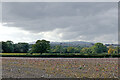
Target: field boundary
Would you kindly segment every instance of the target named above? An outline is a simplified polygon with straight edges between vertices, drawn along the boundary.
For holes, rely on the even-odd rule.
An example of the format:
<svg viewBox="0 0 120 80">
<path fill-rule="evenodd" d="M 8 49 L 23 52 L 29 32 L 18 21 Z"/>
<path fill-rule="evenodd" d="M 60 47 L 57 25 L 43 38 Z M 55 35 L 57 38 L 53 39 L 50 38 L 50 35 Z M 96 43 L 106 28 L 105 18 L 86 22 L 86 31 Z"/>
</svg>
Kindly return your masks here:
<svg viewBox="0 0 120 80">
<path fill-rule="evenodd" d="M 104 55 L 98 56 L 92 55 L 94 56 L 90 55 L 0 55 L 2 57 L 32 57 L 37 58 L 35 57 L 46 58 L 119 58 L 120 56 L 120 55 L 112 55 L 114 56 L 108 55 L 106 55 L 102 56 Z"/>
</svg>

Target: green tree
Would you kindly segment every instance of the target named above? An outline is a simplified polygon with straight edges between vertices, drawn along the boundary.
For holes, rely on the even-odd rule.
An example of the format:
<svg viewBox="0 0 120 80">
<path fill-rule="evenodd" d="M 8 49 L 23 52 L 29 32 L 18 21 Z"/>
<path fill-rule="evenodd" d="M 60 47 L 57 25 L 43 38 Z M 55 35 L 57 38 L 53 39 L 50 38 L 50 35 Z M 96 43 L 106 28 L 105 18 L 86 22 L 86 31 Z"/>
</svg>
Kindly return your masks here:
<svg viewBox="0 0 120 80">
<path fill-rule="evenodd" d="M 14 48 L 13 43 L 12 41 L 8 41 L 4 42 L 2 40 L 2 52 L 5 53 L 10 53 L 14 52 Z"/>
<path fill-rule="evenodd" d="M 78 47 L 74 47 L 74 52 L 76 53 L 80 53 L 81 49 Z"/>
<path fill-rule="evenodd" d="M 68 47 L 67 50 L 68 53 L 74 53 L 75 52 L 74 47 Z"/>
<path fill-rule="evenodd" d="M 118 46 L 115 48 L 118 54 L 120 53 L 120 46 Z"/>
<path fill-rule="evenodd" d="M 14 52 L 17 53 L 27 53 L 29 49 L 29 44 L 27 43 L 17 43 L 19 44 L 14 44 Z"/>
<path fill-rule="evenodd" d="M 60 53 L 61 49 L 61 46 L 60 45 L 56 45 L 54 49 L 53 50 L 54 53 Z"/>
<path fill-rule="evenodd" d="M 87 47 L 81 49 L 81 53 L 92 53 L 91 49 Z"/>
<path fill-rule="evenodd" d="M 64 47 L 60 45 L 57 45 L 51 48 L 51 52 L 56 53 L 65 53 L 66 52 L 66 48 L 62 48 Z"/>
<path fill-rule="evenodd" d="M 95 43 L 94 46 L 91 47 L 92 51 L 92 53 L 102 53 L 107 52 L 107 47 L 101 43 Z"/>
<path fill-rule="evenodd" d="M 42 53 L 40 54 L 44 53 L 49 52 L 50 48 L 50 41 L 42 40 L 37 40 L 35 44 L 33 45 L 32 46 L 31 53 Z"/>
<path fill-rule="evenodd" d="M 63 48 L 63 53 L 67 53 L 67 48 L 65 48 L 67 47 Z"/>
<path fill-rule="evenodd" d="M 0 42 L 0 53 L 2 53 L 2 42 Z"/>
</svg>

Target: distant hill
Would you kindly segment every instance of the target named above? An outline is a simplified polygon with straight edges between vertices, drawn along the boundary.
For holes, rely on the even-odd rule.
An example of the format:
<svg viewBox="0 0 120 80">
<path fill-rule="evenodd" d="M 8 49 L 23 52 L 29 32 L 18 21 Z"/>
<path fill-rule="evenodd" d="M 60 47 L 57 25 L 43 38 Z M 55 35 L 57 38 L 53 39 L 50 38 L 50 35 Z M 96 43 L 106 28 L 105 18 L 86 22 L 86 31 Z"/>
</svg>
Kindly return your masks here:
<svg viewBox="0 0 120 80">
<path fill-rule="evenodd" d="M 96 43 L 82 41 L 72 41 L 70 42 L 50 42 L 51 46 L 62 45 L 60 46 L 69 47 L 69 46 L 72 47 L 80 47 L 78 46 L 85 47 L 90 47 L 94 45 Z M 107 48 L 108 47 L 111 45 L 114 47 L 115 47 L 119 46 L 120 48 L 120 44 L 104 44 Z M 35 44 L 35 42 L 31 42 L 28 44 L 32 44 L 30 45 Z"/>
<path fill-rule="evenodd" d="M 75 41 L 71 42 L 52 42 L 49 44 L 54 45 L 59 45 L 68 47 L 69 46 L 75 47 L 79 46 L 84 47 L 89 47 L 94 45 L 94 43 L 81 41 Z"/>
<path fill-rule="evenodd" d="M 75 47 L 79 46 L 84 47 L 90 47 L 94 45 L 94 43 L 90 42 L 78 41 L 72 41 L 70 42 L 50 42 L 51 46 L 61 45 L 62 46 L 69 47 L 67 46 Z M 28 43 L 31 44 L 35 44 L 35 42 L 30 42 L 32 43 Z"/>
</svg>

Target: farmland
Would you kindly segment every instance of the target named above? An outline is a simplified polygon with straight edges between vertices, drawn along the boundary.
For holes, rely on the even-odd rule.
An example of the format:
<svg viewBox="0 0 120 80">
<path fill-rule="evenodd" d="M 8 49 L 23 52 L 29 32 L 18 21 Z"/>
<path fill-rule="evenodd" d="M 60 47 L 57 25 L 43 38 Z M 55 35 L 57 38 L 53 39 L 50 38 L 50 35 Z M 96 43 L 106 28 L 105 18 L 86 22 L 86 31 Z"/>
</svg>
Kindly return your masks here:
<svg viewBox="0 0 120 80">
<path fill-rule="evenodd" d="M 118 76 L 118 58 L 28 58 L 10 57 L 3 57 L 2 60 L 2 74 L 3 78 L 35 78 L 39 78 L 43 77 L 48 78 L 81 78 L 85 77 L 92 78 L 117 78 Z"/>
<path fill-rule="evenodd" d="M 31 53 L 33 54 L 27 53 L 0 53 L 0 56 L 5 57 L 35 57 L 33 58 L 37 57 L 42 58 L 40 57 L 45 58 L 112 58 L 110 57 L 114 58 L 118 58 L 120 55 L 116 54 L 112 55 L 110 55 L 107 53 L 99 53 L 101 54 L 93 53 L 95 54 L 87 53 L 86 54 L 84 53 L 85 54 L 79 53 L 41 53 L 43 54 L 37 53 Z"/>
</svg>

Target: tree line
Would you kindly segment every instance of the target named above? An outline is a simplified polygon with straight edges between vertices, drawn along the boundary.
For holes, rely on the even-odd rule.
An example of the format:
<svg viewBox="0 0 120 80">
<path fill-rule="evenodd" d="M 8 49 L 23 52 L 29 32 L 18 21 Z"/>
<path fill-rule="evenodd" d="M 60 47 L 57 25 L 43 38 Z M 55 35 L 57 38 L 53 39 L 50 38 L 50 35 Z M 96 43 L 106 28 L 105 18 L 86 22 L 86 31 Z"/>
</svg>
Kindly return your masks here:
<svg viewBox="0 0 120 80">
<path fill-rule="evenodd" d="M 27 43 L 17 43 L 15 44 L 11 41 L 5 41 L 7 42 L 1 41 L 3 42 L 0 42 L 1 45 L 0 52 L 5 53 L 27 53 L 29 49 L 29 44 Z"/>
<path fill-rule="evenodd" d="M 82 46 L 76 47 L 72 47 L 70 46 L 68 47 L 60 45 L 56 45 L 54 46 L 50 45 L 50 41 L 44 40 L 37 40 L 35 44 L 21 43 L 15 43 L 14 45 L 13 41 L 9 41 L 3 42 L 5 41 L 0 42 L 0 52 L 5 53 L 32 53 L 30 54 L 35 53 L 42 53 L 40 54 L 45 53 L 81 53 L 85 54 L 86 53 L 88 54 L 101 53 L 115 54 L 119 53 L 120 49 L 119 47 L 115 47 L 111 46 L 107 47 L 102 43 L 96 43 L 91 47 L 80 47 Z"/>
</svg>

